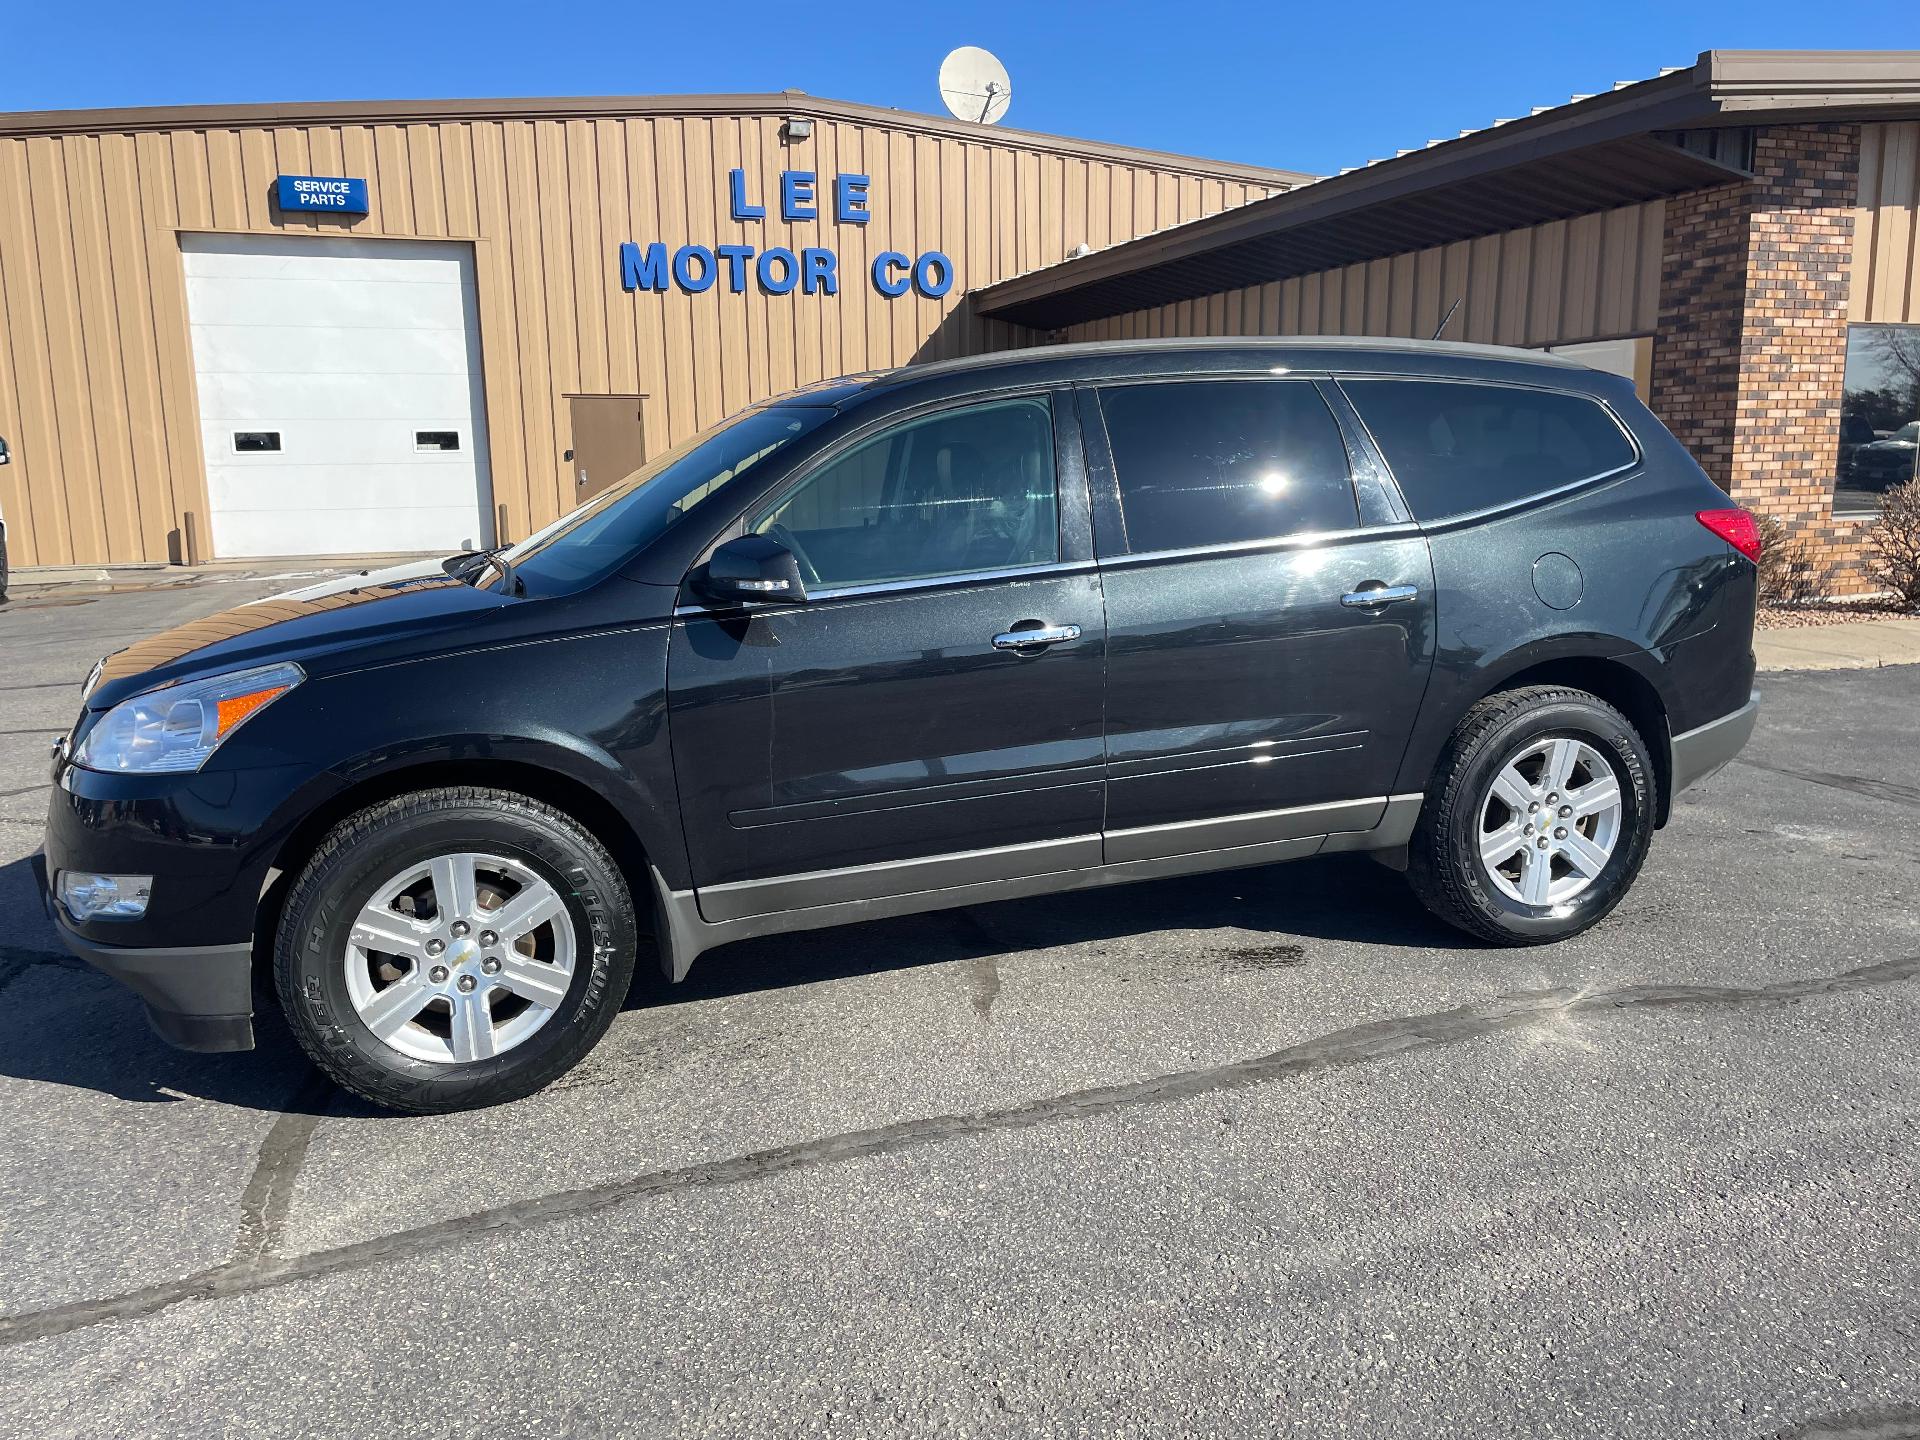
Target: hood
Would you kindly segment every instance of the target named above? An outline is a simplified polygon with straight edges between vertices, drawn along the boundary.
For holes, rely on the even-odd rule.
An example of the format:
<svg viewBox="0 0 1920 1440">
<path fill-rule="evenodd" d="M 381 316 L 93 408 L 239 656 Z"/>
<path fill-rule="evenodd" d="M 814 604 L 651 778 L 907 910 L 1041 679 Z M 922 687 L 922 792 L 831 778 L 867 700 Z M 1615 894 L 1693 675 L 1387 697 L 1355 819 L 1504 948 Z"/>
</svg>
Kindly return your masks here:
<svg viewBox="0 0 1920 1440">
<path fill-rule="evenodd" d="M 162 632 L 105 657 L 87 703 L 96 709 L 164 683 L 281 661 L 296 661 L 314 675 L 404 658 L 424 647 L 447 650 L 449 632 L 474 629 L 473 643 L 483 643 L 499 615 L 547 602 L 507 598 L 493 590 L 478 590 L 444 572 L 437 558 L 341 577 L 229 609 Z"/>
</svg>

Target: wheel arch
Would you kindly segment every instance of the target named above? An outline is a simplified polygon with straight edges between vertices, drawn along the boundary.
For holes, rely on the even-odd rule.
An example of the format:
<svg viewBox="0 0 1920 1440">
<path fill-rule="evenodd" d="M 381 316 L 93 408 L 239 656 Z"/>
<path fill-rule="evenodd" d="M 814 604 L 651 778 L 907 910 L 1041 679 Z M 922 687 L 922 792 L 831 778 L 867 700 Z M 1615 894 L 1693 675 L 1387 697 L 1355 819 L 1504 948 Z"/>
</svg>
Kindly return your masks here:
<svg viewBox="0 0 1920 1440">
<path fill-rule="evenodd" d="M 1668 700 L 1650 669 L 1657 669 L 1643 651 L 1625 655 L 1573 654 L 1520 663 L 1488 682 L 1463 710 L 1493 694 L 1539 684 L 1553 684 L 1587 691 L 1620 711 L 1640 734 L 1652 759 L 1656 782 L 1655 826 L 1664 827 L 1671 811 L 1672 758 Z"/>
<path fill-rule="evenodd" d="M 453 786 L 474 786 L 511 791 L 551 805 L 578 820 L 606 847 L 628 880 L 637 916 L 652 914 L 651 852 L 629 817 L 601 790 L 565 770 L 524 758 L 506 759 L 428 758 L 364 773 L 326 797 L 292 826 L 277 847 L 260 896 L 255 935 L 269 939 L 277 933 L 286 896 L 298 871 L 335 826 L 358 811 L 411 792 Z"/>
</svg>

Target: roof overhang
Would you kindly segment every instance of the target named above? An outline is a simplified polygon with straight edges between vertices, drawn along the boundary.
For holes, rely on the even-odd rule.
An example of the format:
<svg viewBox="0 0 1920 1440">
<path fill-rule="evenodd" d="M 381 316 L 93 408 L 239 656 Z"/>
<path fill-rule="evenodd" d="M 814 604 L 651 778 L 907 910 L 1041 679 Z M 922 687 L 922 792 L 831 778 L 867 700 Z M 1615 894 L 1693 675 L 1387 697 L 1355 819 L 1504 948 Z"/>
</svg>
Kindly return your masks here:
<svg viewBox="0 0 1920 1440">
<path fill-rule="evenodd" d="M 1656 137 L 1658 131 L 1760 123 L 1767 118 L 1849 118 L 1920 110 L 1920 52 L 1705 52 L 1694 65 L 1438 143 L 1199 220 L 1005 280 L 973 294 L 977 313 L 1028 327 L 1048 329 L 1750 178 L 1746 171 Z"/>
</svg>

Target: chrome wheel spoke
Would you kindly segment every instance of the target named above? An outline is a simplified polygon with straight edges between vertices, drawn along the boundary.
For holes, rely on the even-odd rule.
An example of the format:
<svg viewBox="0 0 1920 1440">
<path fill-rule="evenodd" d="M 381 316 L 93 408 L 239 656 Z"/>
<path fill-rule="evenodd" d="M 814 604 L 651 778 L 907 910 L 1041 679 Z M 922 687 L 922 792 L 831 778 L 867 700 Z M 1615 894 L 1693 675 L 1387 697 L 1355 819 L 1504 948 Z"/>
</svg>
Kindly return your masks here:
<svg viewBox="0 0 1920 1440">
<path fill-rule="evenodd" d="M 495 1030 L 486 989 L 454 994 L 451 1033 L 451 1046 L 455 1062 L 467 1062 L 489 1058 L 497 1053 Z"/>
<path fill-rule="evenodd" d="M 1584 748 L 1579 742 L 1568 738 L 1557 738 L 1550 743 L 1543 778 L 1544 787 L 1553 791 L 1564 792 Z"/>
<path fill-rule="evenodd" d="M 511 942 L 536 930 L 541 926 L 564 915 L 566 907 L 560 896 L 543 881 L 536 881 L 528 885 L 497 910 L 483 914 L 487 927 L 497 932 L 504 942 Z"/>
<path fill-rule="evenodd" d="M 431 862 L 430 873 L 438 919 L 443 925 L 451 920 L 470 918 L 475 911 L 476 897 L 475 856 L 468 854 L 456 854 L 437 858 Z"/>
<path fill-rule="evenodd" d="M 1552 870 L 1548 853 L 1537 849 L 1531 849 L 1526 852 L 1526 861 L 1522 874 L 1519 889 L 1520 897 L 1527 905 L 1544 906 L 1548 901 L 1552 879 Z"/>
<path fill-rule="evenodd" d="M 376 905 L 368 905 L 356 919 L 350 931 L 350 943 L 359 947 L 418 960 L 424 958 L 424 946 L 429 933 L 428 928 L 410 921 L 406 917 Z"/>
<path fill-rule="evenodd" d="M 1531 842 L 1524 833 L 1522 822 L 1517 818 L 1481 838 L 1481 857 L 1490 870 L 1498 866 Z"/>
<path fill-rule="evenodd" d="M 549 1009 L 557 1008 L 570 988 L 571 977 L 558 967 L 520 955 L 514 954 L 503 957 L 501 970 L 495 978 L 499 985 L 533 1004 Z"/>
<path fill-rule="evenodd" d="M 1618 784 L 1610 769 L 1583 787 L 1570 793 L 1566 798 L 1572 809 L 1572 818 L 1583 818 L 1620 805 L 1621 795 Z"/>
<path fill-rule="evenodd" d="M 1603 847 L 1576 830 L 1570 830 L 1561 845 L 1562 852 L 1577 871 L 1589 880 L 1597 878 L 1611 858 L 1611 847 Z"/>
<path fill-rule="evenodd" d="M 380 1039 L 387 1040 L 420 1013 L 434 996 L 434 989 L 423 982 L 417 971 L 394 982 L 383 989 L 366 1005 L 359 1008 L 359 1014 L 370 1031 Z"/>
<path fill-rule="evenodd" d="M 1500 800 L 1517 815 L 1524 815 L 1535 798 L 1533 790 L 1514 763 L 1509 763 L 1495 776 L 1492 787 L 1492 795 Z"/>
</svg>

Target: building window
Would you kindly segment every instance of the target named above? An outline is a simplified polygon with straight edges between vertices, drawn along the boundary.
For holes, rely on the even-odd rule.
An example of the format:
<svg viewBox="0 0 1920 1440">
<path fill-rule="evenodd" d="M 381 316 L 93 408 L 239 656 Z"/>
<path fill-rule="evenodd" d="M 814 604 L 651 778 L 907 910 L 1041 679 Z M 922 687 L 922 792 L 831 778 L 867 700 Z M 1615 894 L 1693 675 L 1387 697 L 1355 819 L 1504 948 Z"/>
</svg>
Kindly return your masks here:
<svg viewBox="0 0 1920 1440">
<path fill-rule="evenodd" d="M 1834 491 L 1835 516 L 1871 516 L 1878 513 L 1883 497 L 1890 488 L 1915 478 L 1920 455 L 1920 325 L 1856 324 L 1849 327 L 1847 356 Z"/>
</svg>

